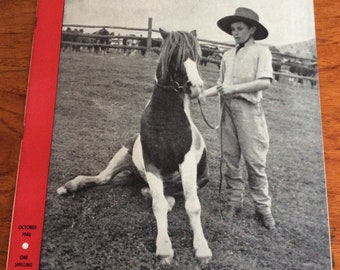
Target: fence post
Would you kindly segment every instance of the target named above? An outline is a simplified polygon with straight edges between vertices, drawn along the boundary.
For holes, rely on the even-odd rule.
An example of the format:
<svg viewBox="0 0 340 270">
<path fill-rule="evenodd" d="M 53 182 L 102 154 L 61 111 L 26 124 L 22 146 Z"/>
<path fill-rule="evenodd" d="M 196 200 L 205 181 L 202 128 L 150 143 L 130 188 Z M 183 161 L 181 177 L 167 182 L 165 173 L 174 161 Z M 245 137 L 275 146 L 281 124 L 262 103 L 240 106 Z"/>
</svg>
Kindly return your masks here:
<svg viewBox="0 0 340 270">
<path fill-rule="evenodd" d="M 144 55 L 148 55 L 151 51 L 152 43 L 151 37 L 152 39 L 152 18 L 148 18 L 148 33 L 146 49 L 146 54 Z"/>
</svg>

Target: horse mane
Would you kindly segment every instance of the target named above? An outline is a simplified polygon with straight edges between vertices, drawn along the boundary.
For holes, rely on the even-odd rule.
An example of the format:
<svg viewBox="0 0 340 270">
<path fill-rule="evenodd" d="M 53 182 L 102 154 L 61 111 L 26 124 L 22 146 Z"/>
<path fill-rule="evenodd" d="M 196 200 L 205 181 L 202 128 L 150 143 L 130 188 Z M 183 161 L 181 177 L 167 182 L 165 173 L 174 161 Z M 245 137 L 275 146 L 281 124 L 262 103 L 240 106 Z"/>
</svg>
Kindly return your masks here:
<svg viewBox="0 0 340 270">
<path fill-rule="evenodd" d="M 190 57 L 193 61 L 198 62 L 201 55 L 201 50 L 196 38 L 191 34 L 187 32 L 181 31 L 174 32 L 169 32 L 168 37 L 164 41 L 162 45 L 159 62 L 161 73 L 161 79 L 165 80 L 167 75 L 169 72 L 170 64 L 176 73 L 178 71 L 182 72 L 183 67 L 183 63 Z"/>
</svg>

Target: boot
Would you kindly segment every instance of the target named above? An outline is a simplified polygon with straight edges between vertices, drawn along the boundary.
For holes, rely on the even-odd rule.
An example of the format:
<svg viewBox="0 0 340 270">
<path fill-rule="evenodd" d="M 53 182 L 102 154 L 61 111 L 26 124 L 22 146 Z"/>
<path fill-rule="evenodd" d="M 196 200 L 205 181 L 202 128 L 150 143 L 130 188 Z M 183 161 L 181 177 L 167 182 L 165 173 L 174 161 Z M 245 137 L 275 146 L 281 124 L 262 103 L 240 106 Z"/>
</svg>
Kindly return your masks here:
<svg viewBox="0 0 340 270">
<path fill-rule="evenodd" d="M 264 214 L 260 212 L 256 211 L 255 216 L 256 214 L 256 217 L 264 227 L 265 227 L 269 230 L 274 230 L 276 228 L 275 221 L 271 213 L 268 213 Z"/>
</svg>

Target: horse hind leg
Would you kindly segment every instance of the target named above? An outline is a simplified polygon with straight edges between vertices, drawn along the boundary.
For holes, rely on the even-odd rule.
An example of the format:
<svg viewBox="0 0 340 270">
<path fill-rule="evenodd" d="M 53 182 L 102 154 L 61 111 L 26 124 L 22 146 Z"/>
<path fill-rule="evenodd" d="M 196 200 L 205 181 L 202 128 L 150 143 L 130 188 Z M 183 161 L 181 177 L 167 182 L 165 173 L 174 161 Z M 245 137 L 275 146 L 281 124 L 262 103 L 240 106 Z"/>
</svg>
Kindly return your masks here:
<svg viewBox="0 0 340 270">
<path fill-rule="evenodd" d="M 130 151 L 127 147 L 123 146 L 113 157 L 106 168 L 96 176 L 88 176 L 80 175 L 71 180 L 67 182 L 62 186 L 57 189 L 57 193 L 60 195 L 64 195 L 68 194 L 73 193 L 83 188 L 96 185 L 104 185 L 108 183 L 111 179 L 119 173 L 126 170 L 130 170 L 132 166 L 132 159 Z M 121 184 L 126 183 L 127 179 L 124 179 L 119 181 L 121 182 L 116 184 Z"/>
</svg>

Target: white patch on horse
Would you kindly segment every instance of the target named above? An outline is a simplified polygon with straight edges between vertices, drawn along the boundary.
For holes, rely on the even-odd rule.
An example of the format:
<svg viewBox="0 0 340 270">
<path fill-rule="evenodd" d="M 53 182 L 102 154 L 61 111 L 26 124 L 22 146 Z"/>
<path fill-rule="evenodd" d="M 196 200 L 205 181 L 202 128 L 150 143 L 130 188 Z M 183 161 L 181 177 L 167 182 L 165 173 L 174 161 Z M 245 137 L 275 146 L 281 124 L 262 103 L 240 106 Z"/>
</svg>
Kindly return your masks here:
<svg viewBox="0 0 340 270">
<path fill-rule="evenodd" d="M 198 129 L 194 123 L 191 118 L 190 107 L 190 100 L 188 99 L 187 98 L 184 102 L 184 110 L 189 121 L 192 133 L 192 145 L 190 151 L 193 151 L 195 154 L 196 159 L 197 163 L 198 164 L 201 158 L 203 152 L 206 147 L 205 141 L 204 140 L 201 134 Z M 200 147 L 195 147 L 198 146 Z"/>
<path fill-rule="evenodd" d="M 195 62 L 189 58 L 184 62 L 184 67 L 185 67 L 189 82 L 191 83 L 191 98 L 195 98 L 199 96 L 202 93 L 203 89 L 203 81 L 200 76 L 198 71 L 196 62 Z"/>
<path fill-rule="evenodd" d="M 138 171 L 143 179 L 146 179 L 145 170 L 145 166 L 143 156 L 143 152 L 142 148 L 140 135 L 139 134 L 135 141 L 132 152 L 133 152 L 132 159 L 132 160 Z"/>
</svg>

